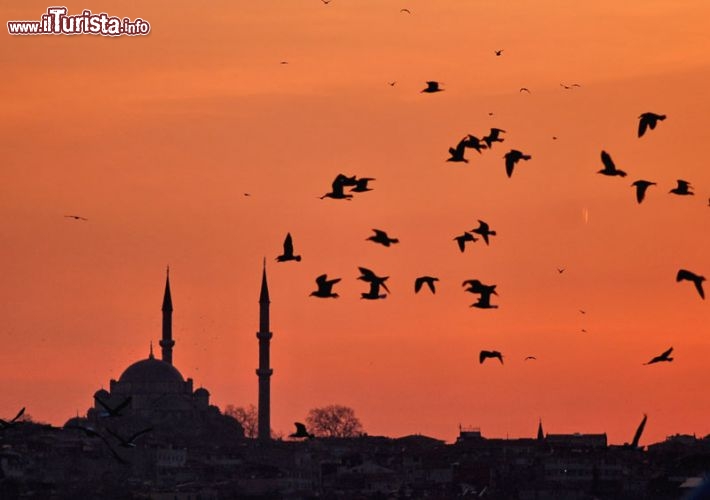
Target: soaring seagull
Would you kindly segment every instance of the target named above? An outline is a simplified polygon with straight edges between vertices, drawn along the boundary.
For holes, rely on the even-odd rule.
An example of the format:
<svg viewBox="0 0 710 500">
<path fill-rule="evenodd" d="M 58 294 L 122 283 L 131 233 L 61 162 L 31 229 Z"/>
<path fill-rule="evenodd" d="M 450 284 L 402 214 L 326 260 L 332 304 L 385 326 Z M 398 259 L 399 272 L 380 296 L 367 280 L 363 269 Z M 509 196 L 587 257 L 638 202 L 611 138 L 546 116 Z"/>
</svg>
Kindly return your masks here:
<svg viewBox="0 0 710 500">
<path fill-rule="evenodd" d="M 636 188 L 636 194 L 637 202 L 640 204 L 644 199 L 646 191 L 649 187 L 657 183 L 645 180 L 638 180 L 631 184 Z"/>
<path fill-rule="evenodd" d="M 275 259 L 279 262 L 284 262 L 293 260 L 298 262 L 302 260 L 300 255 L 294 255 L 293 244 L 291 235 L 288 232 L 284 241 L 283 246 L 284 250 L 282 255 L 280 255 Z"/>
<path fill-rule="evenodd" d="M 627 175 L 624 171 L 617 169 L 610 155 L 606 151 L 602 150 L 601 155 L 601 160 L 603 164 L 604 168 L 596 172 L 603 175 L 612 176 L 619 176 L 624 177 Z"/>
<path fill-rule="evenodd" d="M 694 193 L 690 190 L 692 186 L 691 186 L 689 182 L 678 178 L 676 188 L 670 190 L 669 193 L 680 195 L 694 195 Z"/>
<path fill-rule="evenodd" d="M 121 411 L 125 408 L 130 404 L 132 400 L 132 396 L 126 397 L 122 402 L 117 405 L 113 407 L 109 405 L 105 402 L 95 395 L 94 398 L 105 410 L 100 416 L 105 417 L 117 417 L 121 416 Z"/>
<path fill-rule="evenodd" d="M 471 242 L 475 242 L 479 240 L 472 235 L 472 234 L 468 232 L 463 232 L 465 233 L 452 239 L 456 241 L 461 252 L 464 252 L 466 242 L 470 241 Z"/>
<path fill-rule="evenodd" d="M 481 350 L 479 354 L 479 364 L 482 364 L 486 359 L 491 358 L 495 358 L 499 360 L 502 365 L 503 363 L 503 356 L 500 352 L 495 350 L 491 351 L 485 350 Z"/>
<path fill-rule="evenodd" d="M 646 365 L 654 364 L 660 362 L 669 362 L 673 361 L 674 358 L 670 357 L 671 354 L 673 350 L 673 346 L 660 355 L 653 358 L 648 362 L 643 364 Z"/>
<path fill-rule="evenodd" d="M 12 427 L 16 424 L 18 420 L 25 412 L 25 407 L 22 407 L 16 415 L 15 417 L 8 421 L 1 419 L 0 420 L 0 430 L 1 430 Z"/>
<path fill-rule="evenodd" d="M 508 177 L 511 177 L 515 166 L 521 159 L 526 161 L 531 159 L 531 156 L 525 154 L 518 150 L 512 149 L 504 155 L 505 161 L 506 172 Z"/>
<path fill-rule="evenodd" d="M 415 293 L 419 292 L 424 284 L 428 286 L 432 294 L 436 294 L 435 286 L 435 282 L 439 280 L 439 278 L 430 276 L 420 276 L 415 279 Z"/>
<path fill-rule="evenodd" d="M 680 269 L 677 274 L 676 281 L 679 282 L 685 280 L 693 282 L 693 283 L 701 298 L 704 299 L 705 297 L 702 282 L 706 280 L 706 278 L 684 269 Z"/>
<path fill-rule="evenodd" d="M 481 220 L 478 220 L 479 224 L 479 227 L 471 230 L 472 234 L 473 233 L 479 234 L 483 239 L 487 246 L 489 243 L 489 236 L 496 236 L 496 231 L 491 231 L 489 225 L 485 222 Z"/>
<path fill-rule="evenodd" d="M 308 432 L 306 427 L 303 423 L 297 422 L 293 422 L 296 428 L 295 432 L 289 435 L 289 437 L 294 438 L 306 438 L 310 439 L 315 437 L 314 435 Z"/>
<path fill-rule="evenodd" d="M 342 279 L 337 278 L 330 280 L 327 279 L 327 274 L 322 274 L 316 278 L 316 282 L 318 289 L 309 295 L 321 298 L 337 298 L 340 296 L 336 293 L 332 293 L 332 287 Z"/>
<path fill-rule="evenodd" d="M 373 229 L 375 234 L 365 239 L 367 240 L 384 245 L 384 246 L 388 247 L 392 244 L 398 243 L 400 239 L 394 238 L 390 238 L 385 231 L 377 229 Z"/>
<path fill-rule="evenodd" d="M 432 93 L 439 92 L 445 90 L 440 88 L 440 82 L 436 81 L 426 81 L 427 87 L 419 92 L 423 93 Z"/>
<path fill-rule="evenodd" d="M 647 129 L 653 130 L 656 126 L 658 121 L 666 120 L 666 115 L 663 115 L 650 112 L 646 112 L 639 116 L 638 137 L 642 137 L 645 133 Z"/>
</svg>

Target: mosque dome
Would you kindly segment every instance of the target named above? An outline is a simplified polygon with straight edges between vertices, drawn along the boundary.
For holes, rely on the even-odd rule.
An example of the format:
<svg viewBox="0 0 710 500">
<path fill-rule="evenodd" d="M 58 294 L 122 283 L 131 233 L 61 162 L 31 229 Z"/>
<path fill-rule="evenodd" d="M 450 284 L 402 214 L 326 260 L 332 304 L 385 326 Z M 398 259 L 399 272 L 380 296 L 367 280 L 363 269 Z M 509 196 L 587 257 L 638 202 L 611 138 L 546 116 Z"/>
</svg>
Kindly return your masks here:
<svg viewBox="0 0 710 500">
<path fill-rule="evenodd" d="M 162 383 L 166 382 L 183 384 L 185 382 L 183 377 L 177 369 L 172 365 L 161 360 L 156 359 L 152 356 L 147 359 L 142 360 L 132 364 L 123 372 L 119 379 L 121 383 L 139 384 L 152 383 Z"/>
</svg>

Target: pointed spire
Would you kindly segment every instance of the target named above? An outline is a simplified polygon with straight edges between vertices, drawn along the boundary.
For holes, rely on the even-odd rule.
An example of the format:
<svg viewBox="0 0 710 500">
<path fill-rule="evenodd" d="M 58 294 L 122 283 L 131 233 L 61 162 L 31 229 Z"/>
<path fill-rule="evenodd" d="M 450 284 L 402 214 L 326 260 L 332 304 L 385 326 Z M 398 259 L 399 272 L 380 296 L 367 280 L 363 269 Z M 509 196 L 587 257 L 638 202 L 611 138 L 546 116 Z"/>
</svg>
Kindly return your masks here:
<svg viewBox="0 0 710 500">
<path fill-rule="evenodd" d="M 162 312 L 172 312 L 173 310 L 171 295 L 170 289 L 169 274 L 169 265 L 166 271 L 166 283 L 162 308 Z"/>
<path fill-rule="evenodd" d="M 154 359 L 153 348 L 152 340 L 151 339 L 150 344 L 149 359 Z"/>
<path fill-rule="evenodd" d="M 270 303 L 269 297 L 267 281 L 266 274 L 266 261 L 264 256 L 263 265 L 262 282 L 259 303 Z"/>
<path fill-rule="evenodd" d="M 176 342 L 172 338 L 172 317 L 173 307 L 170 289 L 169 274 L 169 265 L 166 271 L 166 281 L 165 290 L 162 308 L 162 337 L 159 343 L 161 350 L 161 359 L 169 364 L 172 364 L 172 350 Z"/>
<path fill-rule="evenodd" d="M 541 419 L 539 419 L 539 422 L 537 434 L 537 439 L 540 440 L 544 440 L 544 434 Z"/>
</svg>

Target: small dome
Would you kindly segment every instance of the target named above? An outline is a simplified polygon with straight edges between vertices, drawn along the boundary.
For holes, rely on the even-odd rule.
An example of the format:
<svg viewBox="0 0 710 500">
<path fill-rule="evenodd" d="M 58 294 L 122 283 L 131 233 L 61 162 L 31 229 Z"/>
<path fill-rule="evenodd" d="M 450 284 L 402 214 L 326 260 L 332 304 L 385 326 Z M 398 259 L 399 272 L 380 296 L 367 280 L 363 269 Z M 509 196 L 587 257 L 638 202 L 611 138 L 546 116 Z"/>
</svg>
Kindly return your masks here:
<svg viewBox="0 0 710 500">
<path fill-rule="evenodd" d="M 168 363 L 154 358 L 149 358 L 137 362 L 129 366 L 122 374 L 119 379 L 119 382 L 138 383 L 165 382 L 175 382 L 184 383 L 184 379 L 180 373 L 175 367 Z"/>
<path fill-rule="evenodd" d="M 109 392 L 102 388 L 94 393 L 94 398 L 99 398 L 102 400 L 108 399 L 110 396 Z"/>
<path fill-rule="evenodd" d="M 194 395 L 197 396 L 209 396 L 210 394 L 208 390 L 202 387 L 201 387 L 196 390 L 195 389 Z"/>
</svg>

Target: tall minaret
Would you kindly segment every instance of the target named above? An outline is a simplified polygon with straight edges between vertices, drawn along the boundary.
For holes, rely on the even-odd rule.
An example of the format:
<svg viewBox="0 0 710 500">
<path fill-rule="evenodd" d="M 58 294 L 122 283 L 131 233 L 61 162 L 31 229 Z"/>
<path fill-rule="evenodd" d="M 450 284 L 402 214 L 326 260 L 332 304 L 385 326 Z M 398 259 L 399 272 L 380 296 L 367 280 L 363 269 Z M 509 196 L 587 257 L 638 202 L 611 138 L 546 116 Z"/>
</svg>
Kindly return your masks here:
<svg viewBox="0 0 710 500">
<path fill-rule="evenodd" d="M 169 276 L 169 266 L 167 269 L 166 282 L 162 310 L 163 317 L 162 322 L 162 338 L 159 343 L 162 351 L 162 359 L 163 361 L 172 365 L 172 349 L 175 343 L 175 342 L 172 338 L 172 315 L 173 309 L 170 289 Z"/>
<path fill-rule="evenodd" d="M 269 306 L 270 302 L 266 277 L 265 262 L 264 258 L 261 288 L 259 303 L 260 307 L 259 330 L 256 335 L 259 340 L 259 367 L 256 371 L 259 382 L 258 407 L 258 438 L 265 441 L 271 439 L 270 430 L 270 378 L 273 372 L 270 366 L 270 341 L 272 334 L 269 329 Z"/>
</svg>

